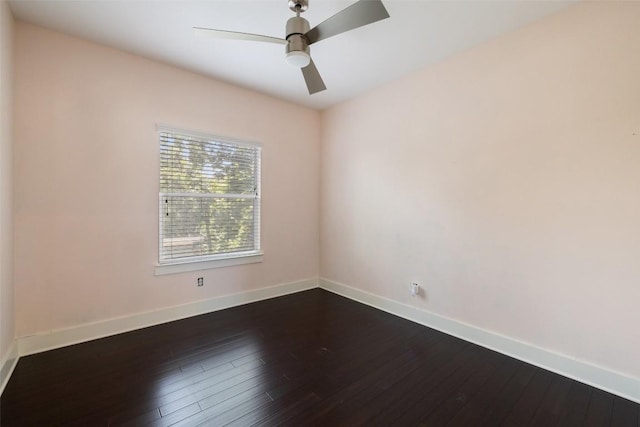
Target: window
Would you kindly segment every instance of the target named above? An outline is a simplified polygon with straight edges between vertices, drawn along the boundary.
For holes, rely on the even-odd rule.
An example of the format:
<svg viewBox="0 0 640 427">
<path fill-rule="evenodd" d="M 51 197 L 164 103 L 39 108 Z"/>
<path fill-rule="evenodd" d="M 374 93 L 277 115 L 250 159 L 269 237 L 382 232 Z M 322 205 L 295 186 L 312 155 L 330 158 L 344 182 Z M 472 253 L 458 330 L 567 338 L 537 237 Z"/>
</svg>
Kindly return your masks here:
<svg viewBox="0 0 640 427">
<path fill-rule="evenodd" d="M 174 264 L 232 259 L 260 255 L 260 169 L 261 147 L 256 144 L 234 141 L 206 135 L 160 128 L 159 132 L 160 146 L 160 185 L 159 264 Z"/>
</svg>

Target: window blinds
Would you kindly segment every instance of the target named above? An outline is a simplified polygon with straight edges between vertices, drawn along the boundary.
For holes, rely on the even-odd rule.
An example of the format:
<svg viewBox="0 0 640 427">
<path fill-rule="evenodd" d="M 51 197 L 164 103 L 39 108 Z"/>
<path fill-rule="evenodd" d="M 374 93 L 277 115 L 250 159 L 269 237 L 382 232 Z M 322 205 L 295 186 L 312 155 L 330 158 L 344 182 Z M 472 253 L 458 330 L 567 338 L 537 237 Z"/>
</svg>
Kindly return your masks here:
<svg viewBox="0 0 640 427">
<path fill-rule="evenodd" d="M 215 259 L 256 254 L 260 248 L 259 230 L 260 218 L 260 147 L 251 144 L 231 142 L 211 137 L 167 130 L 160 130 L 160 264 Z"/>
</svg>

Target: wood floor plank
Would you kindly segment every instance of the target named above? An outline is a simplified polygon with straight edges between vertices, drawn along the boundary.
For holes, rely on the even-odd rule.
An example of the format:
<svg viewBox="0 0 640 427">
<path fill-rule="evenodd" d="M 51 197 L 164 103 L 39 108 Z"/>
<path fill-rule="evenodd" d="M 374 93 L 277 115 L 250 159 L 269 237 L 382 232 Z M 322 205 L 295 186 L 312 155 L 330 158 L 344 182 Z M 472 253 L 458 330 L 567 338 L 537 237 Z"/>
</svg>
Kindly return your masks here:
<svg viewBox="0 0 640 427">
<path fill-rule="evenodd" d="M 280 418 L 282 423 L 287 420 L 281 418 L 289 418 L 295 416 L 298 412 L 302 411 L 307 407 L 316 402 L 319 398 L 312 390 L 313 382 L 291 382 L 284 387 L 281 387 L 281 392 L 277 394 L 278 398 L 272 399 L 264 404 L 245 411 L 241 416 L 224 425 L 237 427 L 263 424 L 269 421 L 274 425 L 276 419 Z M 269 393 L 270 396 L 275 393 Z"/>
<path fill-rule="evenodd" d="M 496 373 L 485 385 L 480 388 L 475 396 L 471 398 L 467 404 L 459 411 L 447 425 L 453 427 L 464 427 L 474 425 L 480 425 L 487 413 L 494 405 L 498 398 L 498 394 L 515 374 L 519 366 L 519 362 L 512 358 L 507 358 L 506 362 L 499 369 Z"/>
<path fill-rule="evenodd" d="M 404 412 L 393 421 L 393 425 L 401 426 L 411 424 L 421 425 L 424 419 L 434 416 L 439 407 L 451 396 L 455 394 L 466 382 L 480 371 L 484 374 L 490 360 L 494 353 L 484 348 L 469 347 L 474 353 L 470 360 L 456 365 L 450 364 L 450 371 L 446 367 L 438 371 L 435 376 L 422 381 L 417 389 L 421 393 L 412 393 L 417 397 L 413 399 L 405 399 L 402 406 Z M 413 401 L 411 406 L 404 404 Z"/>
<path fill-rule="evenodd" d="M 545 427 L 554 426 L 558 424 L 562 415 L 562 410 L 565 406 L 566 397 L 572 385 L 572 381 L 568 378 L 556 375 L 546 395 L 538 409 L 530 425 L 533 427 Z"/>
<path fill-rule="evenodd" d="M 587 412 L 584 425 L 587 427 L 606 426 L 610 425 L 613 406 L 613 396 L 601 390 L 594 390 L 591 395 L 590 403 Z"/>
<path fill-rule="evenodd" d="M 161 418 L 161 414 L 157 408 L 143 413 L 139 413 L 134 411 L 124 411 L 110 416 L 107 422 L 108 426 L 131 427 L 148 424 Z"/>
<path fill-rule="evenodd" d="M 615 395 L 613 404 L 611 422 L 611 426 L 622 427 L 636 427 L 640 421 L 639 418 L 639 410 L 638 405 L 626 399 L 616 396 Z"/>
<path fill-rule="evenodd" d="M 419 419 L 420 425 L 429 426 L 443 426 L 448 425 L 452 418 L 456 416 L 465 406 L 482 388 L 502 365 L 506 363 L 508 358 L 504 355 L 503 357 L 489 358 L 485 364 L 478 366 L 474 366 L 470 377 L 459 387 L 454 387 L 448 398 L 445 399 L 439 398 L 439 403 L 429 415 L 425 407 L 420 408 L 425 412 Z M 443 394 L 441 389 L 439 392 Z"/>
<path fill-rule="evenodd" d="M 482 421 L 478 420 L 476 425 L 490 427 L 502 425 L 522 396 L 530 382 L 538 370 L 538 368 L 525 364 L 521 364 L 514 375 L 500 392 L 493 403 L 482 415 L 478 414 L 478 416 Z"/>
<path fill-rule="evenodd" d="M 380 365 L 371 368 L 358 379 L 347 383 L 335 393 L 330 395 L 310 408 L 306 414 L 301 414 L 299 420 L 294 418 L 291 422 L 292 426 L 303 421 L 305 425 L 334 425 L 338 424 L 396 383 L 406 378 L 417 370 L 423 364 L 429 364 L 434 362 L 436 356 L 443 354 L 445 349 L 450 350 L 450 341 L 446 340 L 438 345 L 433 345 L 439 340 L 433 340 L 429 346 L 424 342 L 425 348 L 413 347 L 402 351 L 394 357 L 391 351 L 385 353 Z M 463 343 L 458 342 L 462 348 Z"/>
<path fill-rule="evenodd" d="M 194 403 L 164 416 L 158 419 L 154 420 L 145 425 L 157 427 L 167 427 L 175 424 L 192 416 L 201 412 L 201 409 L 197 403 Z"/>
<path fill-rule="evenodd" d="M 207 409 L 204 415 L 206 415 L 206 420 L 199 425 L 213 426 L 216 425 L 222 426 L 227 425 L 238 419 L 249 412 L 255 411 L 263 407 L 272 402 L 268 395 L 264 392 L 258 393 L 248 393 L 236 396 L 224 402 L 218 406 Z"/>
<path fill-rule="evenodd" d="M 369 423 L 373 425 L 390 425 L 395 422 L 414 406 L 423 395 L 422 393 L 436 388 L 445 380 L 464 364 L 481 353 L 481 349 L 461 342 L 459 346 L 451 346 L 444 352 L 439 354 L 428 364 L 422 365 L 406 380 L 394 384 L 383 393 L 379 394 L 365 405 L 346 418 L 343 425 L 357 425 Z M 415 392 L 420 389 L 420 393 Z"/>
<path fill-rule="evenodd" d="M 576 426 L 639 426 L 640 405 L 431 329 L 319 289 L 315 289 L 117 335 L 21 358 L 0 399 L 0 423 L 2 427 L 25 426 L 225 426 L 273 425 L 294 426 L 377 426 L 403 425 L 497 426 L 503 425 Z"/>
<path fill-rule="evenodd" d="M 559 426 L 568 427 L 576 427 L 584 425 L 584 421 L 591 396 L 592 388 L 582 383 L 576 382 L 574 381 L 568 394 L 566 402 L 563 409 L 563 413 L 558 424 Z"/>
<path fill-rule="evenodd" d="M 544 399 L 549 388 L 554 378 L 554 374 L 543 370 L 538 370 L 530 382 L 525 389 L 521 397 L 514 407 L 509 415 L 502 425 L 507 426 L 518 426 L 527 425 L 531 422 L 538 408 Z"/>
</svg>

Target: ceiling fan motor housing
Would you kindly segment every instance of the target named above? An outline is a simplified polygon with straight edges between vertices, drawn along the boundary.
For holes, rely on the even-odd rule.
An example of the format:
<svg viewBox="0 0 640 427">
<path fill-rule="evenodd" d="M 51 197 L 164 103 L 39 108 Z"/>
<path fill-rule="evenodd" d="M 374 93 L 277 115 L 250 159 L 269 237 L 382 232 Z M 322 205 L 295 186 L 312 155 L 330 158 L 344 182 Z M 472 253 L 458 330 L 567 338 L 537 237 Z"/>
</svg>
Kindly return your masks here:
<svg viewBox="0 0 640 427">
<path fill-rule="evenodd" d="M 286 28 L 286 39 L 288 40 L 291 36 L 296 35 L 303 35 L 309 31 L 310 27 L 308 21 L 302 17 L 296 16 L 297 17 L 292 17 L 287 21 Z"/>
<path fill-rule="evenodd" d="M 304 34 L 309 31 L 310 26 L 307 20 L 301 17 L 297 16 L 291 18 L 287 21 L 286 30 L 287 35 L 286 38 L 288 42 L 286 46 L 286 53 L 288 57 L 291 55 L 304 55 L 309 56 L 310 51 L 307 40 L 305 39 Z M 298 51 L 301 54 L 297 54 Z"/>
</svg>

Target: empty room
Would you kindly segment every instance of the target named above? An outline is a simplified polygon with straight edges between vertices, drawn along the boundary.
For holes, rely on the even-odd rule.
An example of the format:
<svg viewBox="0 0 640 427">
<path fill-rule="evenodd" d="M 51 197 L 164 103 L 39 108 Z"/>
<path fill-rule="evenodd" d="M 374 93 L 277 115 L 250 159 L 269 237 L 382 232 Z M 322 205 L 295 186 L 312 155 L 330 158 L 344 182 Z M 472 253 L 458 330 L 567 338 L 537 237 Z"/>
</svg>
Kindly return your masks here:
<svg viewBox="0 0 640 427">
<path fill-rule="evenodd" d="M 535 0 L 147 0 L 0 0 L 0 426 L 625 426 L 640 427 L 640 1 Z"/>
</svg>

